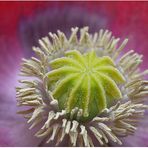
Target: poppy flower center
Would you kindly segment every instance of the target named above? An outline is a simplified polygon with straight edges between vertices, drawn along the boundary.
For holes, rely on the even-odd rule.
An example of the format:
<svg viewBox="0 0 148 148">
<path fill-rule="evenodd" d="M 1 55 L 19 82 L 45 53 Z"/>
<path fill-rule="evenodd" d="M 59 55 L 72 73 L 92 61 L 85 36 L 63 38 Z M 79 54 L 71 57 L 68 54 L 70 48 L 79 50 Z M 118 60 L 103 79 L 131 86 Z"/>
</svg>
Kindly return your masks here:
<svg viewBox="0 0 148 148">
<path fill-rule="evenodd" d="M 118 99 L 122 96 L 120 91 L 117 85 L 124 82 L 124 78 L 117 68 L 116 68 L 114 63 L 110 57 L 106 56 L 102 57 L 98 57 L 93 50 L 82 55 L 78 50 L 71 50 L 66 52 L 64 57 L 59 58 L 55 59 L 50 62 L 50 66 L 52 70 L 47 74 L 48 80 L 49 89 L 52 93 L 54 99 L 58 100 L 60 110 L 66 109 L 67 113 L 71 114 L 72 110 L 76 108 L 81 109 L 81 115 L 80 120 L 88 120 L 92 119 L 106 108 L 108 108 L 114 99 Z"/>
<path fill-rule="evenodd" d="M 21 75 L 25 78 L 20 80 L 21 86 L 16 88 L 17 92 L 16 94 L 18 105 L 27 107 L 26 109 L 18 112 L 28 119 L 27 123 L 31 124 L 30 129 L 38 125 L 38 127 L 43 126 L 37 130 L 35 136 L 39 138 L 43 138 L 43 145 L 44 142 L 58 146 L 66 144 L 72 146 L 82 146 L 91 147 L 102 145 L 106 146 L 113 142 L 122 145 L 121 137 L 129 135 L 133 135 L 137 127 L 138 123 L 143 117 L 145 109 L 147 109 L 147 105 L 143 104 L 148 93 L 147 86 L 148 82 L 142 77 L 148 73 L 147 69 L 142 72 L 139 70 L 139 66 L 142 61 L 142 55 L 137 54 L 132 50 L 122 55 L 121 52 L 124 48 L 128 40 L 126 38 L 119 47 L 118 45 L 119 39 L 111 36 L 111 32 L 100 30 L 99 33 L 91 34 L 88 33 L 88 27 L 80 28 L 80 38 L 77 33 L 79 29 L 77 27 L 71 29 L 72 33 L 68 39 L 65 34 L 58 30 L 56 34 L 49 33 L 49 37 L 45 37 L 39 40 L 39 47 L 32 47 L 37 57 L 32 57 L 29 59 L 23 59 L 20 76 Z"/>
</svg>

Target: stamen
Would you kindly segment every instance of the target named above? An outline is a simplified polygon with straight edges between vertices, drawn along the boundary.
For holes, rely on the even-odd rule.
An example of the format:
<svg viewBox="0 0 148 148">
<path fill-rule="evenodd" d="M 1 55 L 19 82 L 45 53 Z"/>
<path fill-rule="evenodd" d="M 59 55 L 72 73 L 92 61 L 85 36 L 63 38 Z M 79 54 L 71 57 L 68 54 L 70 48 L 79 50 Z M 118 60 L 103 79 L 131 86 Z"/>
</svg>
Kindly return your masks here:
<svg viewBox="0 0 148 148">
<path fill-rule="evenodd" d="M 55 33 L 48 33 L 50 35 L 39 40 L 39 47 L 33 47 L 33 50 L 37 56 L 29 59 L 22 59 L 22 66 L 20 75 L 25 78 L 19 81 L 21 85 L 16 88 L 17 105 L 26 107 L 26 110 L 18 111 L 17 114 L 22 114 L 29 124 L 31 124 L 29 129 L 36 127 L 42 127 L 36 132 L 35 136 L 39 138 L 44 138 L 43 143 L 55 143 L 55 146 L 59 146 L 65 139 L 67 136 L 71 147 L 72 146 L 79 146 L 94 147 L 94 145 L 100 146 L 107 146 L 110 141 L 120 145 L 123 143 L 119 140 L 123 137 L 130 135 L 134 136 L 134 132 L 137 130 L 139 121 L 141 121 L 148 106 L 143 104 L 148 94 L 148 81 L 144 80 L 144 76 L 148 74 L 148 70 L 141 72 L 139 67 L 142 62 L 142 55 L 140 55 L 131 50 L 121 56 L 121 52 L 127 43 L 128 39 L 126 39 L 118 46 L 120 38 L 115 38 L 110 31 L 101 29 L 99 33 L 89 34 L 88 27 L 80 28 L 80 37 L 77 35 L 79 28 L 77 27 L 71 29 L 71 34 L 69 38 L 66 37 L 64 33 L 59 30 Z M 115 104 L 114 106 L 110 104 Z"/>
</svg>

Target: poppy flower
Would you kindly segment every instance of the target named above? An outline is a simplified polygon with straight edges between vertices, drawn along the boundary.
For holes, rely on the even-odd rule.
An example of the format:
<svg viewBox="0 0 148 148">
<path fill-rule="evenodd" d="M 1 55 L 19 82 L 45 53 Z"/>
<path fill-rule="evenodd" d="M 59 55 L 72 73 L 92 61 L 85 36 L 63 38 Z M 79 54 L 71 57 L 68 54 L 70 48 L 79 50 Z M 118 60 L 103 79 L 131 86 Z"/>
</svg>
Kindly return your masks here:
<svg viewBox="0 0 148 148">
<path fill-rule="evenodd" d="M 141 92 L 142 91 L 131 84 L 127 91 L 123 91 L 122 87 L 125 83 L 125 72 L 133 72 L 131 67 L 135 60 L 140 63 L 142 56 L 131 52 L 125 57 L 122 56 L 122 65 L 125 71 L 124 72 L 115 66 L 117 64 L 108 53 L 106 55 L 100 47 L 101 53 L 91 53 L 88 48 L 89 44 L 83 39 L 89 39 L 88 28 L 83 26 L 89 26 L 90 35 L 102 29 L 108 29 L 112 31 L 114 36 L 121 37 L 121 40 L 126 37 L 130 40 L 122 54 L 133 48 L 137 52 L 144 55 L 144 63 L 141 68 L 142 70 L 147 67 L 146 57 L 147 53 L 146 50 L 147 46 L 146 37 L 147 37 L 146 26 L 147 20 L 145 15 L 148 10 L 146 3 L 120 2 L 113 3 L 111 2 L 75 2 L 71 3 L 67 2 L 34 2 L 36 3 L 26 2 L 22 3 L 16 2 L 11 7 L 10 3 L 1 3 L 2 11 L 6 12 L 2 15 L 4 21 L 1 24 L 1 66 L 1 78 L 0 82 L 3 87 L 0 90 L 1 97 L 0 145 L 3 146 L 40 146 L 49 145 L 54 145 L 55 141 L 63 137 L 61 145 L 68 145 L 70 141 L 74 146 L 77 142 L 75 136 L 70 136 L 70 127 L 77 125 L 78 121 L 84 124 L 79 125 L 79 129 L 75 128 L 73 130 L 80 130 L 78 136 L 79 143 L 85 146 L 102 145 L 111 145 L 123 143 L 123 146 L 147 146 L 146 140 L 147 126 L 147 120 L 138 119 L 143 113 L 146 106 L 138 103 L 134 105 L 133 100 L 117 103 L 116 99 L 130 94 L 134 99 L 135 91 Z M 72 65 L 78 61 L 84 59 L 87 63 L 87 57 L 94 55 L 94 62 L 107 61 L 103 69 L 98 69 L 104 73 L 98 77 L 94 76 L 94 83 L 86 86 L 81 84 L 77 87 L 84 90 L 89 86 L 96 86 L 97 82 L 101 80 L 102 84 L 96 89 L 104 88 L 104 95 L 100 96 L 102 102 L 96 110 L 92 102 L 79 102 L 79 106 L 74 103 L 76 101 L 72 96 L 68 105 L 64 105 L 65 100 L 60 102 L 59 96 L 66 96 L 66 87 L 71 88 L 77 84 L 72 78 L 68 84 L 56 90 L 63 76 L 68 76 L 70 71 L 65 75 L 60 75 L 57 80 L 54 71 L 61 66 L 63 56 L 69 60 L 76 60 Z M 48 38 L 43 38 L 50 32 L 56 33 L 58 29 L 59 37 L 63 37 L 65 42 L 68 37 L 71 42 L 63 44 L 62 48 L 67 45 L 68 49 L 79 48 L 69 53 L 65 56 L 65 52 L 59 52 L 51 53 L 52 57 L 48 51 L 45 55 L 45 49 L 49 45 Z M 111 41 L 111 33 L 108 31 L 100 31 L 100 39 L 109 43 L 116 49 L 115 45 L 118 39 Z M 20 68 L 23 74 L 31 76 L 44 77 L 44 81 L 36 86 L 36 78 L 24 80 L 23 76 L 18 76 Z M 110 120 L 116 120 L 116 117 L 123 119 L 122 115 L 126 116 L 130 117 L 137 116 L 128 125 L 125 121 L 119 122 L 110 122 Z M 19 113 L 24 114 L 24 117 L 28 119 L 28 123 L 20 116 L 15 113 L 19 110 L 16 104 L 16 96 L 19 106 L 25 105 L 24 110 L 28 110 Z M 30 59 L 33 54 L 31 46 L 40 46 L 44 51 L 41 51 L 38 47 L 33 50 L 39 55 L 40 59 L 34 58 Z M 57 38 L 55 34 L 49 33 L 53 40 L 54 48 L 59 48 L 57 42 Z M 60 128 L 65 122 L 67 136 L 62 137 L 63 132 Z M 76 35 L 77 29 L 72 28 L 72 36 L 69 28 L 76 27 L 83 28 L 80 34 Z M 134 85 L 145 87 L 146 81 L 142 80 L 142 84 L 137 81 Z M 7 6 L 13 12 L 16 8 L 16 13 L 11 14 L 4 11 Z M 104 87 L 105 82 L 110 84 L 111 92 L 107 92 L 107 88 Z M 130 133 L 134 134 L 121 139 L 116 135 L 121 134 L 120 136 L 129 135 Z M 95 127 L 99 121 L 99 125 L 100 137 Z M 139 125 L 137 131 L 136 128 L 137 119 L 143 126 Z M 20 66 L 21 60 L 24 57 L 30 60 L 23 60 L 22 66 Z M 111 52 L 118 60 L 117 52 Z M 81 43 L 78 47 L 76 39 L 77 37 Z M 52 122 L 52 128 L 47 127 L 50 121 Z M 129 58 L 129 63 L 125 66 L 126 58 Z M 87 131 L 85 125 L 89 121 L 93 121 L 86 125 L 90 131 Z M 33 128 L 36 124 L 38 126 L 29 130 L 31 122 Z M 82 59 L 74 58 L 77 55 L 81 55 Z M 114 111 L 115 118 L 109 118 Z M 76 89 L 73 96 L 80 94 L 75 92 L 80 89 Z M 91 98 L 96 90 L 92 89 Z M 60 133 L 58 138 L 56 134 L 57 129 Z M 44 61 L 44 64 L 39 67 L 38 64 Z M 15 87 L 17 86 L 17 93 L 15 98 Z M 75 113 L 73 118 L 71 114 L 72 110 Z M 112 77 L 112 83 L 110 82 L 108 77 Z M 19 85 L 18 80 L 22 83 L 26 85 Z M 90 77 L 85 77 L 86 83 Z M 121 47 L 124 46 L 127 40 L 125 40 Z M 104 70 L 108 65 L 110 69 Z M 83 99 L 87 98 L 85 92 Z M 90 103 L 90 107 L 84 106 L 89 104 L 85 103 Z M 51 67 L 46 66 L 49 62 Z M 136 138 L 136 144 L 130 141 L 135 141 Z M 60 110 L 56 110 L 60 105 Z M 6 16 L 10 19 L 5 20 Z M 28 100 L 31 95 L 31 101 Z M 53 122 L 52 117 L 56 119 Z M 48 106 L 46 109 L 43 105 Z M 105 125 L 104 122 L 110 123 Z M 95 139 L 93 142 L 90 138 Z M 45 87 L 42 83 L 46 83 Z M 25 96 L 25 100 L 21 100 Z M 5 139 L 2 135 L 6 135 Z M 65 94 L 63 90 L 65 87 Z M 12 24 L 9 23 L 13 20 Z M 95 43 L 95 34 L 94 37 L 93 35 Z M 117 126 L 111 125 L 116 124 Z M 66 107 L 67 109 L 65 114 Z"/>
</svg>

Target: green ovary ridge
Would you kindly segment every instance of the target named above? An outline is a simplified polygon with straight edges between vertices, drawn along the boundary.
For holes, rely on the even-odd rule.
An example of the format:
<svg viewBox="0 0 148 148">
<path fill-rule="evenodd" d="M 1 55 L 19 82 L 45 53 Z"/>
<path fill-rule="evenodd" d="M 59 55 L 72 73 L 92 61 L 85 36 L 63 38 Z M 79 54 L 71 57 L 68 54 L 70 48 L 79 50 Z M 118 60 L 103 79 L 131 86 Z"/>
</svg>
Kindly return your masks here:
<svg viewBox="0 0 148 148">
<path fill-rule="evenodd" d="M 61 110 L 65 109 L 70 115 L 71 110 L 76 107 L 83 110 L 83 113 L 81 119 L 89 120 L 93 118 L 100 113 L 106 108 L 110 106 L 112 102 L 116 99 L 121 99 L 122 95 L 119 89 L 118 84 L 124 83 L 125 79 L 120 72 L 116 67 L 112 59 L 108 56 L 98 57 L 95 52 L 96 51 L 91 51 L 87 53 L 83 54 L 76 50 L 66 51 L 65 57 L 55 59 L 50 62 L 50 66 L 52 70 L 47 74 L 48 80 L 49 89 L 52 93 L 54 99 L 58 100 L 59 108 Z"/>
</svg>

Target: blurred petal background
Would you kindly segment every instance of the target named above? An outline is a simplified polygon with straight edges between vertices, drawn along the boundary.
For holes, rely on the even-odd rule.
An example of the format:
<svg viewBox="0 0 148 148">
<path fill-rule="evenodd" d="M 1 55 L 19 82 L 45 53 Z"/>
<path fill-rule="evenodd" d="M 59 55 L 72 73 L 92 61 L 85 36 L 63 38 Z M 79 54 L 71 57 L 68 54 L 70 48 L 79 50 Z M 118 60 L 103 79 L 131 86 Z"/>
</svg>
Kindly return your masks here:
<svg viewBox="0 0 148 148">
<path fill-rule="evenodd" d="M 18 78 L 18 74 L 20 66 L 20 62 L 22 57 L 30 57 L 33 53 L 31 49 L 32 46 L 37 46 L 38 39 L 45 36 L 50 32 L 56 32 L 58 29 L 64 32 L 68 35 L 70 34 L 70 28 L 78 26 L 78 27 L 89 26 L 92 33 L 101 29 L 107 29 L 113 32 L 114 37 L 120 37 L 121 41 L 125 38 L 129 38 L 129 42 L 126 47 L 125 51 L 132 49 L 136 50 L 139 53 L 144 55 L 144 61 L 141 67 L 143 69 L 148 67 L 148 62 L 147 58 L 148 54 L 148 28 L 147 30 L 148 22 L 148 2 L 61 2 L 55 1 L 57 2 L 0 2 L 0 146 L 39 146 L 40 141 L 33 136 L 33 131 L 28 130 L 27 124 L 24 119 L 20 116 L 16 114 L 17 109 L 16 104 L 15 92 L 15 88 L 18 84 L 17 82 Z M 136 132 L 135 136 L 128 136 L 131 138 L 125 138 L 125 146 L 148 146 L 148 127 L 146 128 L 148 124 L 147 120 L 141 124 L 144 125 Z"/>
</svg>

